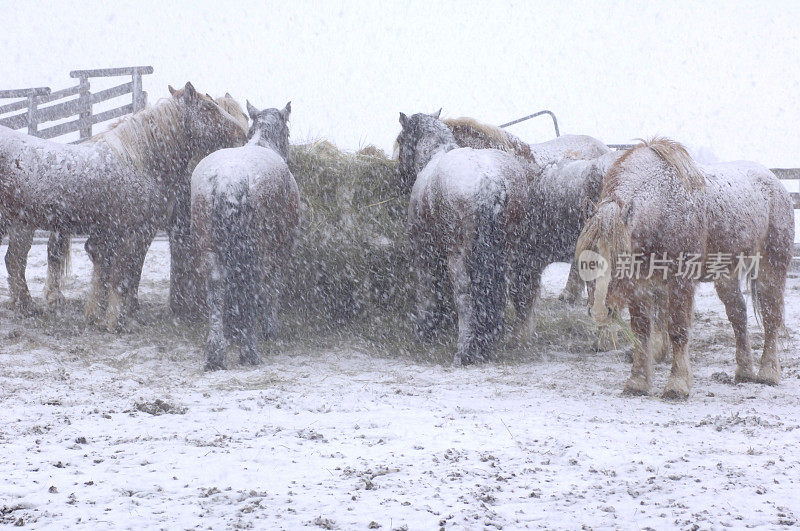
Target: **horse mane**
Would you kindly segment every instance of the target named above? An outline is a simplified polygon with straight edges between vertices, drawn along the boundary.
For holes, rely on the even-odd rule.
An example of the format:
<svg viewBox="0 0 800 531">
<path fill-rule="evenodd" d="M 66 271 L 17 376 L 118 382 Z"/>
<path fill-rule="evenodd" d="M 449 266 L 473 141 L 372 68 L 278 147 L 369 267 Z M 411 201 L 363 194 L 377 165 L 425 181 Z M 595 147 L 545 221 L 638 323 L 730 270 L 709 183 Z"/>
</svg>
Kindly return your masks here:
<svg viewBox="0 0 800 531">
<path fill-rule="evenodd" d="M 241 106 L 230 94 L 226 93 L 225 95 L 213 100 L 225 111 L 233 117 L 235 121 L 241 125 L 246 132 L 249 128 L 249 119 L 247 114 L 246 114 Z"/>
<path fill-rule="evenodd" d="M 498 127 L 484 123 L 470 117 L 452 118 L 442 120 L 453 133 L 459 146 L 470 147 L 477 149 L 497 149 L 517 155 L 532 162 L 536 162 L 530 145 L 514 135 Z"/>
<path fill-rule="evenodd" d="M 654 137 L 648 140 L 638 139 L 640 143 L 628 150 L 612 164 L 604 180 L 603 189 L 601 193 L 601 199 L 607 197 L 619 186 L 623 163 L 636 152 L 643 149 L 650 149 L 667 164 L 672 168 L 678 178 L 690 192 L 701 191 L 705 189 L 705 177 L 684 146 L 677 141 L 664 137 Z"/>
<path fill-rule="evenodd" d="M 91 142 L 104 142 L 114 151 L 122 157 L 129 159 L 138 169 L 144 169 L 153 165 L 154 157 L 168 153 L 179 153 L 185 149 L 186 141 L 179 98 L 169 97 L 159 101 L 154 105 L 111 124 L 108 130 L 92 137 Z"/>
</svg>

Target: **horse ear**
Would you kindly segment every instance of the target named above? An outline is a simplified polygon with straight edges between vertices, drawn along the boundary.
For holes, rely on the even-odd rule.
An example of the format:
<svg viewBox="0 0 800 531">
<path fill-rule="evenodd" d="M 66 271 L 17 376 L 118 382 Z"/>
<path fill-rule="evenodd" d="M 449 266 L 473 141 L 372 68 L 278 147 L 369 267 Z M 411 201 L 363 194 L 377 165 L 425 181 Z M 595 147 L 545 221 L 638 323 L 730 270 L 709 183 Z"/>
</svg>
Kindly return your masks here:
<svg viewBox="0 0 800 531">
<path fill-rule="evenodd" d="M 399 115 L 399 121 L 403 129 L 407 128 L 409 120 L 407 116 L 402 112 L 400 112 Z"/>
<path fill-rule="evenodd" d="M 280 111 L 283 118 L 284 122 L 288 122 L 291 114 L 291 101 L 287 102 L 287 103 L 282 111 Z"/>
<path fill-rule="evenodd" d="M 171 96 L 175 96 L 175 95 L 177 91 L 170 85 L 168 85 L 168 89 L 171 95 Z"/>
<path fill-rule="evenodd" d="M 229 92 L 226 92 L 225 95 L 226 98 L 232 98 L 232 97 Z"/>
<path fill-rule="evenodd" d="M 246 107 L 249 115 L 251 119 L 256 120 L 259 111 L 248 101 L 250 100 L 246 100 Z"/>
<path fill-rule="evenodd" d="M 436 119 L 439 119 L 442 109 L 441 107 L 437 112 L 431 114 L 432 117 Z"/>
<path fill-rule="evenodd" d="M 184 88 L 184 99 L 187 101 L 191 101 L 197 99 L 198 95 L 197 91 L 191 83 L 192 82 L 187 82 Z"/>
</svg>

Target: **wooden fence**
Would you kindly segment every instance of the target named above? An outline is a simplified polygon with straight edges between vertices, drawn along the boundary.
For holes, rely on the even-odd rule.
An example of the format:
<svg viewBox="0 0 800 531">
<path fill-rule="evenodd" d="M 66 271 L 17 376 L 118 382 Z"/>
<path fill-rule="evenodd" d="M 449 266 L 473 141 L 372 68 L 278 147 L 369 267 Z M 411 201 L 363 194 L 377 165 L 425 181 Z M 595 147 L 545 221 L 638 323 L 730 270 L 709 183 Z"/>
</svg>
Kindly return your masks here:
<svg viewBox="0 0 800 531">
<path fill-rule="evenodd" d="M 92 136 L 93 125 L 144 109 L 147 102 L 147 94 L 142 88 L 142 76 L 153 73 L 151 65 L 130 67 L 89 70 L 77 70 L 70 72 L 70 77 L 78 80 L 78 85 L 54 92 L 48 87 L 44 87 L 10 90 L 0 90 L 0 99 L 23 99 L 0 106 L 0 116 L 11 114 L 0 119 L 0 125 L 17 130 L 27 128 L 28 134 L 48 139 L 74 132 L 79 132 L 79 142 Z M 118 76 L 131 76 L 131 81 L 93 93 L 91 89 L 90 78 Z M 93 105 L 128 94 L 132 94 L 131 103 L 112 109 L 97 113 L 93 112 Z M 42 129 L 43 124 L 73 117 L 77 118 Z"/>
</svg>

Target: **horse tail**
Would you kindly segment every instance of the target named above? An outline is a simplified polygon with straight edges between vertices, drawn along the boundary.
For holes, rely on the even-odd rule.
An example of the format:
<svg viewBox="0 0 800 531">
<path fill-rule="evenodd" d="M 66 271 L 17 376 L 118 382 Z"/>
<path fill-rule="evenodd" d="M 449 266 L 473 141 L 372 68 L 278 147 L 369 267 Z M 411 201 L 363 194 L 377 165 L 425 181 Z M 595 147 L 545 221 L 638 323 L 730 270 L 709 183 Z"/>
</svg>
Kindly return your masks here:
<svg viewBox="0 0 800 531">
<path fill-rule="evenodd" d="M 247 330 L 246 321 L 255 315 L 254 299 L 256 298 L 255 285 L 252 281 L 253 267 L 253 254 L 251 244 L 249 188 L 245 181 L 238 186 L 230 187 L 223 193 L 217 195 L 214 201 L 211 224 L 211 239 L 212 247 L 218 254 L 224 280 L 224 308 L 222 312 L 224 326 L 226 333 L 230 332 L 239 337 Z"/>
<path fill-rule="evenodd" d="M 9 229 L 10 224 L 6 216 L 3 216 L 0 211 L 0 245 L 2 244 L 3 240 Z"/>
<path fill-rule="evenodd" d="M 757 277 L 749 279 L 750 284 L 751 298 L 753 306 L 753 311 L 757 325 L 762 326 L 763 320 L 763 309 L 762 300 L 760 294 L 760 283 Z"/>
<path fill-rule="evenodd" d="M 476 234 L 469 263 L 471 275 L 471 293 L 475 306 L 475 338 L 478 358 L 489 359 L 491 349 L 501 335 L 506 301 L 506 234 L 504 222 L 506 192 L 503 186 L 494 186 L 490 183 L 491 189 L 482 189 L 481 199 L 476 209 Z"/>
</svg>

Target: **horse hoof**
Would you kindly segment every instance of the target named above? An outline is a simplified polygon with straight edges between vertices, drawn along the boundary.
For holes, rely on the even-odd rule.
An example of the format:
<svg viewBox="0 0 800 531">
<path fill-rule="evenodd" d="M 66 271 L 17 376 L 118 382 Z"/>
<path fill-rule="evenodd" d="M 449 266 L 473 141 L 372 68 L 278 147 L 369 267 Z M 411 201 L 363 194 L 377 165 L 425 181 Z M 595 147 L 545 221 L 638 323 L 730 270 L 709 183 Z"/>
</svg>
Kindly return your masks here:
<svg viewBox="0 0 800 531">
<path fill-rule="evenodd" d="M 240 363 L 244 365 L 256 366 L 261 364 L 262 360 L 260 356 L 256 354 L 257 355 L 240 355 Z"/>
<path fill-rule="evenodd" d="M 774 386 L 778 385 L 780 380 L 780 370 L 773 367 L 764 367 L 762 366 L 759 370 L 758 374 L 755 380 L 757 382 L 763 384 Z"/>
<path fill-rule="evenodd" d="M 558 300 L 565 303 L 569 305 L 576 305 L 578 302 L 579 296 L 567 292 L 563 292 L 558 296 Z"/>
<path fill-rule="evenodd" d="M 204 368 L 205 371 L 209 371 L 224 370 L 225 366 L 224 361 L 219 359 L 213 360 L 210 359 L 206 361 Z"/>
<path fill-rule="evenodd" d="M 39 308 L 32 300 L 28 302 L 22 303 L 16 305 L 16 311 L 21 315 L 25 317 L 34 317 L 39 316 L 43 314 L 43 310 Z"/>
<path fill-rule="evenodd" d="M 627 396 L 646 396 L 650 394 L 651 390 L 651 384 L 646 381 L 646 380 L 638 378 L 629 378 L 626 383 L 623 389 L 623 394 Z"/>
<path fill-rule="evenodd" d="M 688 398 L 689 394 L 689 387 L 686 382 L 679 380 L 670 378 L 662 394 L 662 398 L 666 400 L 684 400 Z"/>
<path fill-rule="evenodd" d="M 734 383 L 750 383 L 758 381 L 756 375 L 752 369 L 753 368 L 741 369 L 737 369 L 734 378 Z"/>
</svg>

